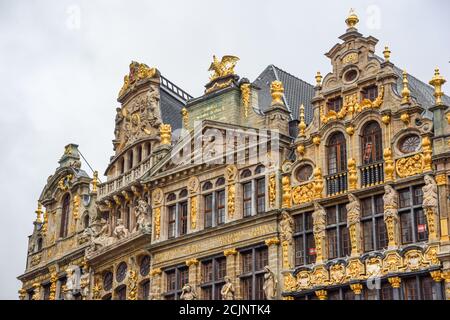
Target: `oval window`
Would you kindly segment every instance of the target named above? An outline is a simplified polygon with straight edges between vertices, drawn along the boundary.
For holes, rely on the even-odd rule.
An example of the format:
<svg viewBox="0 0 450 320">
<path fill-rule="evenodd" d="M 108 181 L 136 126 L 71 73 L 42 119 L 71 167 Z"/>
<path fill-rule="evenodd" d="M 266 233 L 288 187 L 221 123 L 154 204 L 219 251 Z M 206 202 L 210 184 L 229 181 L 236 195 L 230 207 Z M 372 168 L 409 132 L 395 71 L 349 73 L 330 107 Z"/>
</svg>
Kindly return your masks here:
<svg viewBox="0 0 450 320">
<path fill-rule="evenodd" d="M 309 181 L 312 175 L 313 171 L 313 167 L 310 165 L 304 165 L 299 168 L 298 168 L 296 172 L 296 176 L 298 181 L 301 182 Z"/>
<path fill-rule="evenodd" d="M 112 286 L 113 279 L 113 275 L 111 271 L 110 273 L 109 271 L 105 273 L 103 277 L 103 287 L 105 291 L 107 291 L 111 290 Z"/>
<path fill-rule="evenodd" d="M 121 282 L 125 279 L 127 270 L 127 264 L 125 262 L 121 262 L 118 266 L 117 268 L 117 272 L 116 277 L 117 282 Z"/>
<path fill-rule="evenodd" d="M 420 137 L 416 135 L 408 135 L 400 140 L 399 147 L 400 151 L 404 153 L 410 153 L 418 151 L 420 147 Z"/>
<path fill-rule="evenodd" d="M 344 77 L 344 81 L 348 83 L 351 82 L 355 81 L 358 75 L 358 71 L 354 69 L 352 69 L 345 72 L 343 79 Z"/>
</svg>

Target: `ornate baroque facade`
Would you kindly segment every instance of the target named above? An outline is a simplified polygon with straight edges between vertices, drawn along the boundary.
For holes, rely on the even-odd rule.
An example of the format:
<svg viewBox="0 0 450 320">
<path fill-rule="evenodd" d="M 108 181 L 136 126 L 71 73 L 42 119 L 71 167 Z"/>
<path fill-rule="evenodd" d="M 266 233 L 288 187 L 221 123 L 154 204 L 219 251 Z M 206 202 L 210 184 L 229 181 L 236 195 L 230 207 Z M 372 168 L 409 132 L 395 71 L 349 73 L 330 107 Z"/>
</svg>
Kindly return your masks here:
<svg viewBox="0 0 450 320">
<path fill-rule="evenodd" d="M 429 86 L 396 67 L 390 60 L 390 50 L 385 46 L 382 59 L 374 53 L 378 39 L 357 32 L 358 17 L 352 11 L 346 20 L 347 30 L 327 54 L 333 70 L 324 77 L 318 71 L 315 87 L 271 65 L 252 83 L 236 75 L 233 69 L 239 59 L 233 56 L 214 57 L 209 70 L 213 72 L 202 96 L 195 99 L 163 77 L 157 69 L 133 61 L 119 94 L 113 144 L 115 153 L 105 171 L 106 181 L 101 183 L 96 171 L 91 178 L 82 168 L 77 144 L 67 145 L 55 173 L 49 177 L 40 197 L 33 232 L 29 239 L 26 270 L 19 278 L 23 284 L 19 292 L 21 299 L 228 299 L 450 299 L 449 181 L 450 169 L 450 99 L 442 93 L 443 78 L 436 69 Z"/>
</svg>

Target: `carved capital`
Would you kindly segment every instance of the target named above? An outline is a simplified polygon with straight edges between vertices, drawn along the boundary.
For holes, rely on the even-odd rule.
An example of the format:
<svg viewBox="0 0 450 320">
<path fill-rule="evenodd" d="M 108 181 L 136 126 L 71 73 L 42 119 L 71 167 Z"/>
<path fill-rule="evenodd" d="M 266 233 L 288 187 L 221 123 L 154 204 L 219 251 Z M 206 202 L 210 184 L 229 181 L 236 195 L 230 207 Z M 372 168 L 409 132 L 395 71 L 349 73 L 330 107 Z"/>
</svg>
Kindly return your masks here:
<svg viewBox="0 0 450 320">
<path fill-rule="evenodd" d="M 230 248 L 232 249 L 228 249 L 224 250 L 224 256 L 226 257 L 230 255 L 235 255 L 237 254 L 237 250 L 234 248 Z"/>
<path fill-rule="evenodd" d="M 443 280 L 442 272 L 439 270 L 435 270 L 437 271 L 431 271 L 430 274 L 433 279 L 435 282 L 439 282 Z"/>
<path fill-rule="evenodd" d="M 161 275 L 162 271 L 160 268 L 154 268 L 156 269 L 152 269 L 150 272 L 150 276 L 155 277 L 153 276 Z"/>
<path fill-rule="evenodd" d="M 355 295 L 360 295 L 362 291 L 363 287 L 361 283 L 354 283 L 356 284 L 351 284 L 350 287 L 352 291 L 353 291 Z"/>
<path fill-rule="evenodd" d="M 196 266 L 194 265 L 198 265 L 199 261 L 197 259 L 193 258 L 191 259 L 190 259 L 185 262 L 188 267 L 192 266 L 192 265 Z"/>
<path fill-rule="evenodd" d="M 400 288 L 401 282 L 401 278 L 399 277 L 392 277 L 388 278 L 388 280 L 392 287 L 393 288 L 395 289 Z"/>
<path fill-rule="evenodd" d="M 325 290 L 318 290 L 316 291 L 315 292 L 316 296 L 320 299 L 318 300 L 326 300 L 327 298 L 327 291 Z"/>
<path fill-rule="evenodd" d="M 269 247 L 272 245 L 279 245 L 280 241 L 277 237 L 275 237 L 265 240 L 265 244 Z"/>
</svg>

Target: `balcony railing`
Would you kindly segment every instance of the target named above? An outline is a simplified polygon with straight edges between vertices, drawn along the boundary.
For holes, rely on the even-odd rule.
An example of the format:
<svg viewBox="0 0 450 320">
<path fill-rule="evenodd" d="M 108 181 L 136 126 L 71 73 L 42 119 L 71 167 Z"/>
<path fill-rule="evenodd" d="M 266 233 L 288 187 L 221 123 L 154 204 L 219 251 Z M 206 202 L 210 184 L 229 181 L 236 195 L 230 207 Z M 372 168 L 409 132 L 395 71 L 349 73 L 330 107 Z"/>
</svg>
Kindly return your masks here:
<svg viewBox="0 0 450 320">
<path fill-rule="evenodd" d="M 370 187 L 379 184 L 383 183 L 384 179 L 384 163 L 382 162 L 377 162 L 379 163 L 374 163 L 366 165 L 360 167 L 361 179 L 361 187 L 365 188 L 366 187 Z"/>
<path fill-rule="evenodd" d="M 340 194 L 346 192 L 348 188 L 347 175 L 347 171 L 343 172 L 326 176 L 325 177 L 326 180 L 327 196 L 330 196 Z"/>
<path fill-rule="evenodd" d="M 151 157 L 136 167 L 130 170 L 111 180 L 104 183 L 99 186 L 99 191 L 98 195 L 99 199 L 103 198 L 116 191 L 122 189 L 143 176 L 148 170 L 151 166 Z"/>
</svg>

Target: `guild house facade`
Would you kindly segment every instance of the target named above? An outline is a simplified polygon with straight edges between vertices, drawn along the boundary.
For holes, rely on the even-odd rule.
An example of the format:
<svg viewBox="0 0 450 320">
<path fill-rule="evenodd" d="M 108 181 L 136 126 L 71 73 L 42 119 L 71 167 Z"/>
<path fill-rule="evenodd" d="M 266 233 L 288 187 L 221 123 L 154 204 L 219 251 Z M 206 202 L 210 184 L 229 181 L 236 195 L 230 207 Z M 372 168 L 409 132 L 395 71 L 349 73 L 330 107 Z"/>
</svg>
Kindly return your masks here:
<svg viewBox="0 0 450 320">
<path fill-rule="evenodd" d="M 29 241 L 25 272 L 17 278 L 22 282 L 19 299 L 117 299 L 142 300 L 199 299 L 282 299 L 401 300 L 450 299 L 449 179 L 450 171 L 450 98 L 441 91 L 445 80 L 436 68 L 426 84 L 392 63 L 389 47 L 383 47 L 381 56 L 376 54 L 377 38 L 363 35 L 357 31 L 358 16 L 352 10 L 346 20 L 347 30 L 325 55 L 331 60 L 332 70 L 323 76 L 318 72 L 313 86 L 270 64 L 253 83 L 235 74 L 234 68 L 239 58 L 232 56 L 214 57 L 210 66 L 211 76 L 202 96 L 194 98 L 165 78 L 158 69 L 133 61 L 118 96 L 112 155 L 101 179 L 96 171 L 89 174 L 81 168 L 80 150 L 76 144 L 67 145 L 55 171 L 48 179 L 38 200 L 34 229 Z"/>
</svg>

